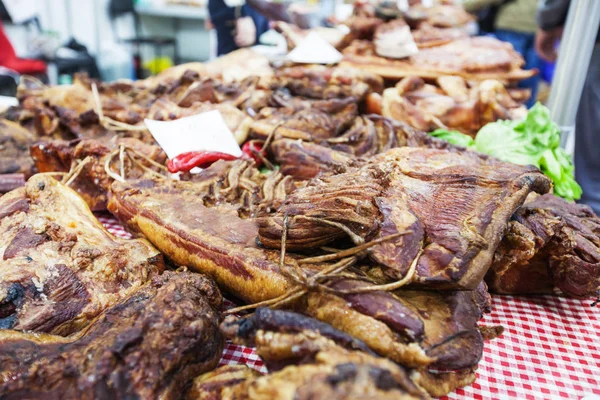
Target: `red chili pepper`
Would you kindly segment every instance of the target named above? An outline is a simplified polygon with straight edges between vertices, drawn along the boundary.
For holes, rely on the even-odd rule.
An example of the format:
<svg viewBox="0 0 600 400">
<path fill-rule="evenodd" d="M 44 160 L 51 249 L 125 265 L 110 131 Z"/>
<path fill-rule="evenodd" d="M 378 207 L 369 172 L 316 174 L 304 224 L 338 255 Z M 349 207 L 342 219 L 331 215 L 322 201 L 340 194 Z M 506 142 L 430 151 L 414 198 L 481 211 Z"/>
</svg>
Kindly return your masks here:
<svg viewBox="0 0 600 400">
<path fill-rule="evenodd" d="M 263 149 L 263 144 L 258 142 L 254 140 L 251 140 L 244 143 L 242 147 L 242 152 L 247 156 L 251 157 L 255 162 L 257 167 L 260 167 L 262 165 L 263 161 L 261 157 L 259 157 L 257 153 L 262 153 Z"/>
<path fill-rule="evenodd" d="M 167 165 L 168 170 L 172 173 L 181 172 L 188 172 L 195 167 L 205 168 L 209 166 L 213 163 L 219 160 L 233 160 L 238 158 L 238 157 L 225 153 L 213 151 L 207 151 L 204 150 L 200 151 L 195 151 L 183 153 L 170 160 Z"/>
</svg>

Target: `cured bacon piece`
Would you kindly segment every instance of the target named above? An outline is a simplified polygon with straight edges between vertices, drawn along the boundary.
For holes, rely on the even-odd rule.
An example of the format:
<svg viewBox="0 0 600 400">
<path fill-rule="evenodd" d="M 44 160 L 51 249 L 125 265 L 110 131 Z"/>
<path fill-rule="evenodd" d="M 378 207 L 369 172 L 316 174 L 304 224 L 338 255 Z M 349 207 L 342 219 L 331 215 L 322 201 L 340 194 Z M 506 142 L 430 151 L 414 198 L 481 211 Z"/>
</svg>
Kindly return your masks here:
<svg viewBox="0 0 600 400">
<path fill-rule="evenodd" d="M 263 377 L 242 366 L 225 366 L 196 379 L 187 397 L 189 399 L 205 398 L 218 399 L 273 398 L 294 399 L 335 397 L 344 399 L 361 397 L 416 399 L 429 398 L 428 394 L 435 396 L 440 396 L 472 382 L 475 376 L 471 370 L 455 373 L 433 373 L 420 369 L 418 373 L 373 355 L 363 343 L 325 323 L 291 312 L 259 308 L 252 316 L 237 319 L 229 316 L 221 325 L 224 335 L 239 344 L 255 346 L 259 355 L 269 368 L 269 373 Z"/>
<path fill-rule="evenodd" d="M 461 291 L 433 292 L 410 290 L 397 290 L 393 294 L 379 291 L 374 292 L 339 296 L 322 292 L 309 294 L 304 312 L 320 320 L 328 322 L 336 328 L 362 340 L 375 352 L 408 366 L 418 368 L 424 367 L 452 371 L 468 369 L 476 366 L 482 355 L 484 338 L 480 333 L 478 323 L 484 312 L 490 312 L 490 298 L 485 285 L 481 283 L 474 291 Z M 365 282 L 353 280 L 338 280 L 330 286 L 341 290 L 354 289 L 367 286 Z M 404 340 L 397 340 L 399 334 Z"/>
<path fill-rule="evenodd" d="M 259 240 L 267 248 L 280 248 L 285 216 L 289 217 L 286 246 L 292 250 L 313 249 L 347 236 L 349 231 L 366 241 L 394 234 L 405 234 L 369 249 L 370 259 L 382 267 L 386 275 L 393 281 L 404 277 L 410 265 L 416 260 L 416 272 L 411 280 L 415 284 L 439 288 L 474 289 L 486 273 L 510 217 L 524 201 L 530 191 L 547 192 L 551 182 L 537 169 L 502 162 L 477 153 L 405 147 L 393 149 L 374 158 L 361 167 L 311 180 L 306 186 L 293 192 L 275 213 L 260 219 Z"/>
<path fill-rule="evenodd" d="M 600 289 L 600 220 L 588 206 L 569 203 L 551 194 L 547 194 L 525 204 L 514 214 L 507 233 L 504 237 L 494 257 L 494 262 L 486 278 L 492 290 L 498 293 L 520 294 L 549 293 L 555 288 L 572 297 L 582 298 L 599 295 Z"/>
<path fill-rule="evenodd" d="M 258 246 L 256 242 L 258 227 L 254 219 L 244 219 L 239 215 L 240 203 L 229 204 L 225 201 L 218 203 L 213 200 L 220 190 L 217 186 L 201 182 L 140 180 L 129 183 L 114 182 L 108 208 L 125 225 L 149 238 L 162 252 L 179 265 L 186 265 L 211 276 L 219 285 L 240 298 L 249 302 L 256 302 L 275 298 L 285 293 L 292 285 L 278 270 L 279 251 L 266 251 Z M 213 164 L 207 171 L 220 166 Z"/>
<path fill-rule="evenodd" d="M 28 330 L 64 335 L 68 335 L 79 331 L 105 309 L 115 304 L 147 282 L 164 269 L 163 257 L 146 239 L 126 240 L 114 237 L 101 225 L 78 194 L 50 177 L 38 174 L 29 179 L 26 186 L 0 197 L 0 329 Z"/>
</svg>

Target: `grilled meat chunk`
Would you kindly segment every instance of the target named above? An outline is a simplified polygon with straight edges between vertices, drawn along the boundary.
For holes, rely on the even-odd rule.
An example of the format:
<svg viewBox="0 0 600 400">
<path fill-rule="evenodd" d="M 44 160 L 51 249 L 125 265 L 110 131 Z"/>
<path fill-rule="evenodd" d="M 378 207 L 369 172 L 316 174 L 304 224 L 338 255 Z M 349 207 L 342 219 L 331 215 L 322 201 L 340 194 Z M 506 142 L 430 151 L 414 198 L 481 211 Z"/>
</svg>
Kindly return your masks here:
<svg viewBox="0 0 600 400">
<path fill-rule="evenodd" d="M 114 237 L 103 227 L 77 193 L 50 177 L 38 174 L 28 180 L 26 187 L 14 190 L 0 198 L 0 329 L 28 330 L 63 335 L 75 333 L 86 327 L 93 318 L 147 282 L 164 269 L 162 255 L 144 239 L 126 240 Z"/>
<path fill-rule="evenodd" d="M 215 367 L 221 355 L 222 339 L 218 325 L 221 296 L 213 282 L 202 275 L 185 272 L 179 273 L 168 271 L 152 279 L 137 290 L 99 314 L 83 332 L 67 338 L 57 336 L 9 330 L 0 330 L 0 398 L 7 399 L 40 398 L 82 399 L 110 398 L 119 399 L 144 398 L 179 398 L 184 386 L 194 377 Z"/>
</svg>

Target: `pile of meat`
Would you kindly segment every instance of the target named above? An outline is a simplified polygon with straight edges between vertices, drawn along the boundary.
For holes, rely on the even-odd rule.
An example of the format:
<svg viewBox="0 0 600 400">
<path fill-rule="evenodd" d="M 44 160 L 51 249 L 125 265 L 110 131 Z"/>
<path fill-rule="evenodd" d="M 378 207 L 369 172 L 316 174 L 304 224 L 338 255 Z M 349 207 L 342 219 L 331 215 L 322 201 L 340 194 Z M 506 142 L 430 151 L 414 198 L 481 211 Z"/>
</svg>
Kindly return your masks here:
<svg viewBox="0 0 600 400">
<path fill-rule="evenodd" d="M 428 79 L 449 75 L 459 76 L 468 80 L 496 79 L 505 82 L 513 82 L 530 77 L 537 72 L 521 70 L 525 60 L 509 44 L 490 37 L 468 38 L 468 26 L 475 18 L 458 5 L 438 5 L 431 7 L 414 6 L 403 14 L 397 9 L 391 11 L 356 2 L 353 15 L 345 22 L 350 31 L 336 46 L 345 55 L 341 66 L 351 66 L 375 73 L 385 78 L 396 80 L 409 76 L 416 76 Z M 397 39 L 405 28 L 410 28 L 410 32 L 419 49 L 416 54 L 406 53 L 398 45 L 394 48 L 382 47 L 380 38 L 389 32 Z"/>
<path fill-rule="evenodd" d="M 496 80 L 489 80 L 469 83 L 459 76 L 442 76 L 436 79 L 434 84 L 427 83 L 421 78 L 414 76 L 409 76 L 404 78 L 393 87 L 384 90 L 381 102 L 381 110 L 372 110 L 386 117 L 404 122 L 415 128 L 429 132 L 440 128 L 458 131 L 473 136 L 486 124 L 500 120 L 519 120 L 525 118 L 527 111 L 522 102 L 528 98 L 530 94 L 525 90 L 514 88 L 507 88 L 500 82 Z"/>
<path fill-rule="evenodd" d="M 548 293 L 556 291 L 575 297 L 596 296 L 600 289 L 600 220 L 586 207 L 567 203 L 551 194 L 551 181 L 537 169 L 507 163 L 434 139 L 422 130 L 368 111 L 374 108 L 373 95 L 383 93 L 383 79 L 368 72 L 344 68 L 294 67 L 277 69 L 271 74 L 230 82 L 191 70 L 143 82 L 104 84 L 81 78 L 71 87 L 58 89 L 31 84 L 21 87 L 20 106 L 10 111 L 1 131 L 12 151 L 3 173 L 29 176 L 27 184 L 0 197 L 0 397 L 233 398 L 425 398 L 444 395 L 473 381 L 485 342 L 502 334 L 502 327 L 479 325 L 483 313 L 491 311 L 488 287 L 499 293 Z M 216 162 L 198 174 L 182 174 L 178 181 L 165 172 L 166 157 L 140 122 L 145 118 L 169 120 L 211 109 L 219 109 L 240 143 L 256 145 L 255 157 Z M 409 77 L 394 89 L 405 102 L 417 102 L 427 94 L 465 108 L 489 107 L 491 113 L 500 111 L 485 101 L 487 89 L 509 102 L 510 92 L 496 90 L 489 80 L 474 85 L 458 79 L 438 79 L 439 87 Z M 244 367 L 217 367 L 224 338 L 255 348 L 270 370 L 264 377 Z M 130 240 L 116 239 L 102 227 L 90 209 L 107 210 L 140 238 Z M 223 309 L 219 289 L 239 299 L 252 314 L 238 317 Z M 430 114 L 450 127 L 457 119 L 433 107 Z M 410 111 L 384 102 L 385 113 Z M 475 128 L 462 120 L 456 127 Z"/>
</svg>

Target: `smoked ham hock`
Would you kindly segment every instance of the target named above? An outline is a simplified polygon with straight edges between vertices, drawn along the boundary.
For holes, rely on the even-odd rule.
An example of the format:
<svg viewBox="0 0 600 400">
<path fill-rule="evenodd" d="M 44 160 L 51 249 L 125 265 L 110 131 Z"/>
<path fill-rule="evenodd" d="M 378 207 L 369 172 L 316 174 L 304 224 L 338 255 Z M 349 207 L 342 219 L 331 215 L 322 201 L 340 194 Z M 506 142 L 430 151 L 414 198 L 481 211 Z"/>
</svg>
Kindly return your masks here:
<svg viewBox="0 0 600 400">
<path fill-rule="evenodd" d="M 179 399 L 186 384 L 198 375 L 215 367 L 222 354 L 222 338 L 218 326 L 221 295 L 212 281 L 200 274 L 168 271 L 154 277 L 132 294 L 103 311 L 80 333 L 66 338 L 59 336 L 11 330 L 0 330 L 0 398 L 7 399 L 39 398 L 84 399 L 112 398 L 117 399 L 148 398 Z"/>
</svg>

